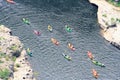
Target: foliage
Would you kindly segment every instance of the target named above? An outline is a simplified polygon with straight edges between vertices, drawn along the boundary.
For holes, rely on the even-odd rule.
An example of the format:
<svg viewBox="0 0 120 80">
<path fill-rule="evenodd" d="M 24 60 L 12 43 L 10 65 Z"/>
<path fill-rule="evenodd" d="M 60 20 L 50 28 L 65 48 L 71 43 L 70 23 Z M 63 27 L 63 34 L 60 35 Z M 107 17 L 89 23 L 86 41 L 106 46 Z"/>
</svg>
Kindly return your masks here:
<svg viewBox="0 0 120 80">
<path fill-rule="evenodd" d="M 116 1 L 117 0 L 105 0 L 107 1 L 111 4 L 117 7 L 120 7 L 120 0 Z"/>
<path fill-rule="evenodd" d="M 12 45 L 10 48 L 10 49 L 15 51 L 16 49 L 17 51 L 17 45 Z"/>
<path fill-rule="evenodd" d="M 107 15 L 105 14 L 101 15 L 104 17 L 107 17 Z"/>
<path fill-rule="evenodd" d="M 16 66 L 18 69 L 20 66 L 20 64 L 17 63 Z"/>
<path fill-rule="evenodd" d="M 4 63 L 4 61 L 0 60 L 0 63 Z"/>
<path fill-rule="evenodd" d="M 0 78 L 5 79 L 3 80 L 8 80 L 9 74 L 10 76 L 10 71 L 9 70 L 5 68 L 6 69 L 1 69 L 0 72 Z"/>
<path fill-rule="evenodd" d="M 14 55 L 12 58 L 12 61 L 16 62 L 14 61 L 16 61 L 16 57 Z"/>
<path fill-rule="evenodd" d="M 7 55 L 3 53 L 0 53 L 0 58 L 3 57 L 5 57 Z"/>
</svg>

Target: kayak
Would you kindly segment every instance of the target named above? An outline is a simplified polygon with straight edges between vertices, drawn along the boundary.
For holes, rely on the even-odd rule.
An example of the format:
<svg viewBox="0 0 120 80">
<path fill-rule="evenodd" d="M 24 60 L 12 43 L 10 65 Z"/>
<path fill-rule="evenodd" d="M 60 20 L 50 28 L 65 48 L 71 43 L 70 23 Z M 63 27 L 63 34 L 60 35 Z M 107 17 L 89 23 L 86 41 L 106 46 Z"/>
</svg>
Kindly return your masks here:
<svg viewBox="0 0 120 80">
<path fill-rule="evenodd" d="M 12 0 L 8 0 L 6 1 L 12 4 L 16 3 Z"/>
<path fill-rule="evenodd" d="M 98 66 L 105 67 L 105 65 L 97 61 L 93 60 L 92 59 L 92 63 L 93 63 Z"/>
<path fill-rule="evenodd" d="M 72 32 L 72 29 L 67 25 L 65 25 L 65 30 L 68 32 Z"/>
<path fill-rule="evenodd" d="M 48 24 L 48 29 L 51 33 L 53 31 L 52 27 L 49 25 Z"/>
<path fill-rule="evenodd" d="M 91 52 L 89 51 L 88 50 L 87 54 L 90 59 L 93 60 L 94 57 L 93 56 Z"/>
<path fill-rule="evenodd" d="M 35 35 L 36 34 L 38 36 L 42 35 L 41 34 L 39 31 L 35 30 L 33 31 Z"/>
<path fill-rule="evenodd" d="M 22 20 L 24 23 L 29 25 L 30 23 L 30 21 L 28 19 L 24 18 L 22 18 Z"/>
<path fill-rule="evenodd" d="M 30 49 L 28 47 L 27 50 L 26 50 L 28 55 L 31 57 L 32 57 L 32 54 Z"/>
<path fill-rule="evenodd" d="M 67 59 L 69 61 L 73 59 L 69 56 L 63 53 L 62 54 L 66 60 Z"/>
<path fill-rule="evenodd" d="M 51 38 L 52 43 L 56 44 L 54 45 L 59 45 L 59 43 L 55 38 Z"/>
<path fill-rule="evenodd" d="M 96 70 L 94 69 L 92 69 L 93 78 L 94 76 L 97 80 L 98 77 L 98 74 Z"/>
<path fill-rule="evenodd" d="M 68 43 L 68 48 L 69 48 L 74 51 L 75 49 L 75 47 L 70 43 Z"/>
</svg>

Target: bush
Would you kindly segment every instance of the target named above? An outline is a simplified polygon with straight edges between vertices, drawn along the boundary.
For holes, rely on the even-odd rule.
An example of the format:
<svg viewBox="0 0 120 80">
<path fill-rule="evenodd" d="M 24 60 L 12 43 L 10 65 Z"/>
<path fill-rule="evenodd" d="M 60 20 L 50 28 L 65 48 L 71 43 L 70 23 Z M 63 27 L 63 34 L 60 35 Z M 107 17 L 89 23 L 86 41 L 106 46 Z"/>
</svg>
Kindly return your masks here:
<svg viewBox="0 0 120 80">
<path fill-rule="evenodd" d="M 120 7 L 120 1 L 110 0 L 105 0 L 107 1 L 111 4 L 117 7 Z"/>
<path fill-rule="evenodd" d="M 0 78 L 5 79 L 3 80 L 8 80 L 10 73 L 10 71 L 9 70 L 5 68 L 5 69 L 0 70 Z"/>
<path fill-rule="evenodd" d="M 0 60 L 0 63 L 4 63 L 4 61 Z"/>
<path fill-rule="evenodd" d="M 16 57 L 14 55 L 12 58 L 12 61 L 16 62 L 14 61 L 16 61 Z"/>
<path fill-rule="evenodd" d="M 107 17 L 107 15 L 105 14 L 101 15 L 104 17 Z"/>
<path fill-rule="evenodd" d="M 18 69 L 20 66 L 20 64 L 17 63 L 16 66 Z"/>
</svg>

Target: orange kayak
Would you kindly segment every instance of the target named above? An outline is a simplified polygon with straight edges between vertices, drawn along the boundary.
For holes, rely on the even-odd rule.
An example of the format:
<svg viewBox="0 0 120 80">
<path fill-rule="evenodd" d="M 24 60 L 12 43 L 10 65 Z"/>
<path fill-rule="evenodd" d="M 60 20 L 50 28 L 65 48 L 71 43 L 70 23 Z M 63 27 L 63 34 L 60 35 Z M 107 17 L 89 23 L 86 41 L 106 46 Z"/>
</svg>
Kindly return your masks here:
<svg viewBox="0 0 120 80">
<path fill-rule="evenodd" d="M 92 73 L 95 78 L 97 79 L 98 78 L 98 74 L 96 70 L 94 69 L 92 69 Z"/>
<path fill-rule="evenodd" d="M 70 43 L 68 43 L 68 48 L 69 48 L 74 51 L 75 50 L 74 46 Z"/>
<path fill-rule="evenodd" d="M 87 54 L 90 59 L 93 60 L 94 57 L 93 56 L 91 52 L 89 51 L 87 51 Z"/>
<path fill-rule="evenodd" d="M 6 1 L 12 4 L 16 3 L 12 0 L 8 0 Z"/>
<path fill-rule="evenodd" d="M 52 43 L 57 44 L 55 45 L 59 45 L 59 43 L 55 38 L 51 38 Z"/>
</svg>

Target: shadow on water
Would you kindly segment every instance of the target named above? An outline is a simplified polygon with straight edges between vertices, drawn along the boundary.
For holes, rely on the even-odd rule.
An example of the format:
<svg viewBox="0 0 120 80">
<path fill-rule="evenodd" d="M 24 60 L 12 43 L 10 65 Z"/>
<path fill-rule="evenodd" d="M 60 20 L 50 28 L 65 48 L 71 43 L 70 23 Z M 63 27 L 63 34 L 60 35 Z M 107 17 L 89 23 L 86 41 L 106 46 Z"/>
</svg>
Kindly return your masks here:
<svg viewBox="0 0 120 80">
<path fill-rule="evenodd" d="M 34 57 L 30 58 L 29 59 L 29 60 L 32 65 L 33 69 L 39 73 L 39 75 L 35 77 L 39 80 L 49 80 L 47 79 L 54 80 L 96 80 L 92 77 L 91 70 L 93 68 L 94 68 L 98 71 L 100 76 L 97 80 L 115 80 L 120 79 L 119 73 L 120 67 L 120 60 L 119 62 L 120 51 L 114 47 L 104 40 L 100 34 L 100 30 L 99 26 L 97 22 L 97 7 L 89 3 L 88 0 L 35 0 L 16 0 L 16 4 L 9 4 L 4 1 L 2 1 L 2 5 L 0 8 L 0 23 L 5 25 L 9 27 L 13 32 L 13 36 L 14 35 L 18 36 L 26 48 L 28 47 L 33 50 L 32 51 Z M 105 64 L 106 66 L 107 67 L 103 68 L 93 65 L 87 56 L 87 52 L 88 50 L 92 51 L 94 56 L 95 56 L 95 59 Z M 75 46 L 76 50 L 72 52 L 69 48 L 68 50 L 67 43 L 70 42 Z M 67 23 L 72 28 L 72 32 L 70 33 L 66 32 L 64 27 Z M 50 40 L 52 37 L 57 39 L 60 43 L 59 47 L 55 45 Z M 22 17 L 29 18 L 30 22 L 31 22 L 30 25 L 24 24 L 21 19 L 24 18 Z M 62 56 L 62 52 L 72 57 L 72 61 L 68 61 Z M 36 36 L 33 32 L 34 29 L 39 31 L 42 33 L 41 36 Z M 47 30 L 47 26 L 50 24 L 53 28 L 53 32 L 51 33 Z"/>
</svg>

